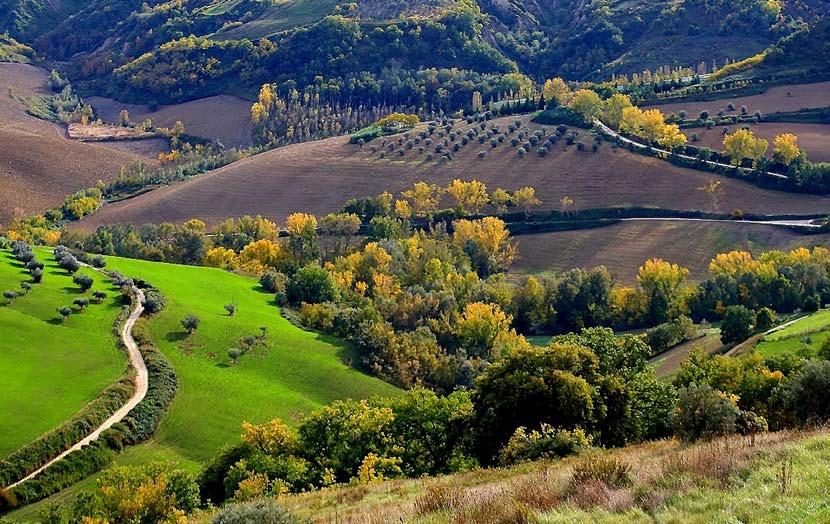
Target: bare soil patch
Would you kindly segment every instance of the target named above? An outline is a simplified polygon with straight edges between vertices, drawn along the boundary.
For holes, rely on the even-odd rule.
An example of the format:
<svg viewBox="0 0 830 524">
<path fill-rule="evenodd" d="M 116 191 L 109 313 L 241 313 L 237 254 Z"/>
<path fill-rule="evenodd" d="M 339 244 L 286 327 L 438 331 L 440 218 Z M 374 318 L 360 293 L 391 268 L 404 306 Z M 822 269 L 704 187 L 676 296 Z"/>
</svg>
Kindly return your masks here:
<svg viewBox="0 0 830 524">
<path fill-rule="evenodd" d="M 148 156 L 142 152 L 108 147 L 100 144 L 82 143 L 67 139 L 64 127 L 26 115 L 24 105 L 10 96 L 10 91 L 15 97 L 44 96 L 50 94 L 45 83 L 48 73 L 43 69 L 29 65 L 0 63 L 0 85 L 4 88 L 0 95 L 0 224 L 8 224 L 14 216 L 41 212 L 50 207 L 59 205 L 68 194 L 94 185 L 99 180 L 111 180 L 119 174 L 121 167 L 137 159 L 149 161 L 156 155 Z"/>
<path fill-rule="evenodd" d="M 147 105 L 127 104 L 105 97 L 90 97 L 86 99 L 95 109 L 98 117 L 107 123 L 116 124 L 120 122 L 120 111 L 127 109 L 131 121 L 138 122 L 151 119 L 155 125 L 162 127 L 172 127 L 178 121 L 182 121 L 188 134 L 217 140 L 227 147 L 247 147 L 251 145 L 252 126 L 250 116 L 251 102 L 229 95 L 219 95 L 180 104 L 161 106 L 155 111 L 151 111 Z"/>
<path fill-rule="evenodd" d="M 604 265 L 615 274 L 622 285 L 634 285 L 639 267 L 649 258 L 661 258 L 682 265 L 690 270 L 689 278 L 697 282 L 706 278 L 709 261 L 717 254 L 734 249 L 744 249 L 756 254 L 773 249 L 787 249 L 803 245 L 826 244 L 830 239 L 830 235 L 803 235 L 781 227 L 752 224 L 670 221 L 663 222 L 631 221 L 596 229 L 517 236 L 520 257 L 512 269 L 519 272 L 534 273 L 550 271 L 562 271 L 572 268 L 588 268 Z"/>
<path fill-rule="evenodd" d="M 706 102 L 679 102 L 655 106 L 666 114 L 677 113 L 682 110 L 686 110 L 690 117 L 696 116 L 704 110 L 708 111 L 713 115 L 722 110 L 727 114 L 740 114 L 740 107 L 746 106 L 750 115 L 758 111 L 766 113 L 797 111 L 806 108 L 816 108 L 830 106 L 830 82 L 815 83 L 772 87 L 767 92 L 757 95 L 728 98 Z M 729 102 L 734 103 L 735 111 L 727 111 Z"/>
</svg>

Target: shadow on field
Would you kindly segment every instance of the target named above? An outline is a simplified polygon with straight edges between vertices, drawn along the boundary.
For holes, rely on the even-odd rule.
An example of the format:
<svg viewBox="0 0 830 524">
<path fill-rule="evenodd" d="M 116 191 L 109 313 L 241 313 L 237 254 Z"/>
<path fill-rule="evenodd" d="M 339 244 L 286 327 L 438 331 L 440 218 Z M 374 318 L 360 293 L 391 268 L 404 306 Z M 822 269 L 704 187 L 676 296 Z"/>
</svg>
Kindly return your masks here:
<svg viewBox="0 0 830 524">
<path fill-rule="evenodd" d="M 165 334 L 165 339 L 169 342 L 179 342 L 188 338 L 188 333 L 185 331 L 172 331 Z"/>
<path fill-rule="evenodd" d="M 67 286 L 66 286 L 62 288 L 62 290 L 69 294 L 76 295 L 81 295 L 85 293 L 79 288 L 77 287 Z"/>
</svg>

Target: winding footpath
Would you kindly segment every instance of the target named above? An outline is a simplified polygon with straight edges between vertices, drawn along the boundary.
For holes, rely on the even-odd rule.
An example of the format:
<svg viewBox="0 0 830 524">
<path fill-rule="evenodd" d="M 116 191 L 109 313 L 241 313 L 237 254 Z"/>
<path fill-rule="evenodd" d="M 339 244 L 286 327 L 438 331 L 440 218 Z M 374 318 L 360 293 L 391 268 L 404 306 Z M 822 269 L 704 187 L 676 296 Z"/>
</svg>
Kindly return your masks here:
<svg viewBox="0 0 830 524">
<path fill-rule="evenodd" d="M 140 403 L 146 395 L 148 390 L 148 371 L 138 346 L 132 335 L 132 329 L 144 310 L 143 304 L 144 294 L 138 287 L 132 286 L 136 299 L 136 305 L 124 325 L 121 332 L 121 338 L 126 348 L 131 366 L 136 370 L 135 385 L 135 392 L 128 402 L 114 413 L 90 434 L 24 478 L 10 485 L 5 489 L 11 489 L 35 477 L 42 472 L 67 456 L 94 441 L 106 430 L 124 419 L 128 413 Z"/>
</svg>

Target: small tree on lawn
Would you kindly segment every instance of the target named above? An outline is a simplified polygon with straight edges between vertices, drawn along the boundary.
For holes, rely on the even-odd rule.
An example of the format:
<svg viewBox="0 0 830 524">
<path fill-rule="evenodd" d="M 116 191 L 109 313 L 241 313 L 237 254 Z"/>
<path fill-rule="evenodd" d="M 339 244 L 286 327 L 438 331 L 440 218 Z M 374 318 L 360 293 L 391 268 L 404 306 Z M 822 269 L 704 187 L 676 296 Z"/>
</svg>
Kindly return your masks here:
<svg viewBox="0 0 830 524">
<path fill-rule="evenodd" d="M 76 273 L 80 268 L 80 264 L 76 258 L 72 254 L 66 253 L 59 261 L 58 265 L 69 273 L 72 274 Z"/>
<path fill-rule="evenodd" d="M 230 359 L 231 359 L 233 364 L 237 364 L 238 360 L 242 353 L 239 349 L 233 348 L 232 348 L 228 350 L 228 355 Z"/>
<path fill-rule="evenodd" d="M 69 307 L 64 306 L 66 307 L 58 308 L 57 311 L 61 316 L 64 323 L 72 313 L 72 309 Z"/>
<path fill-rule="evenodd" d="M 86 293 L 93 285 L 94 281 L 90 276 L 81 273 L 73 276 L 73 282 L 80 288 L 82 292 Z"/>
<path fill-rule="evenodd" d="M 42 269 L 38 267 L 31 270 L 30 273 L 33 283 L 37 284 L 41 282 L 42 280 L 43 275 L 43 271 Z"/>
<path fill-rule="evenodd" d="M 4 299 L 5 298 L 6 299 L 8 304 L 11 304 L 17 297 L 18 299 L 18 293 L 15 291 L 11 290 L 7 290 L 3 292 Z"/>
<path fill-rule="evenodd" d="M 224 308 L 227 312 L 229 316 L 233 317 L 236 311 L 236 307 L 233 303 L 229 303 L 224 306 Z"/>
<path fill-rule="evenodd" d="M 20 285 L 23 294 L 28 294 L 31 290 L 33 285 L 29 282 L 25 282 L 25 281 L 20 283 Z"/>
<path fill-rule="evenodd" d="M 181 320 L 181 325 L 186 329 L 188 334 L 192 334 L 199 326 L 200 322 L 200 319 L 194 315 L 190 314 L 185 317 L 185 318 Z"/>
<path fill-rule="evenodd" d="M 88 306 L 90 302 L 88 298 L 78 298 L 73 301 L 73 303 L 78 309 L 82 311 Z"/>
<path fill-rule="evenodd" d="M 94 291 L 92 295 L 96 303 L 100 303 L 104 301 L 106 299 L 107 295 L 105 292 L 101 291 Z"/>
</svg>

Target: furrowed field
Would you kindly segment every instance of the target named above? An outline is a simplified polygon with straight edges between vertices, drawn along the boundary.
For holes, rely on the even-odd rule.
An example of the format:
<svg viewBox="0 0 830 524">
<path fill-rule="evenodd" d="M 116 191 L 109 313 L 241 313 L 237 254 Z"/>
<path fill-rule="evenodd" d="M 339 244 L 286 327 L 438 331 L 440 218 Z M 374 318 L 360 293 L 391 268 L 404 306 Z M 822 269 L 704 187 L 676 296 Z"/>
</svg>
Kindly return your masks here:
<svg viewBox="0 0 830 524">
<path fill-rule="evenodd" d="M 38 257 L 45 265 L 42 283 L 33 285 L 32 290 L 9 304 L 7 299 L 0 299 L 0 378 L 4 391 L 0 399 L 0 460 L 24 444 L 57 426 L 93 399 L 109 384 L 118 380 L 126 372 L 126 359 L 112 332 L 113 322 L 120 309 L 117 291 L 98 274 L 86 269 L 80 271 L 93 277 L 95 283 L 88 296 L 94 291 L 105 291 L 108 296 L 101 304 L 90 304 L 82 313 L 72 314 L 64 323 L 56 309 L 72 305 L 73 300 L 84 296 L 71 277 L 42 252 Z M 0 291 L 22 291 L 19 283 L 31 281 L 29 275 L 6 249 L 0 252 Z"/>
</svg>

